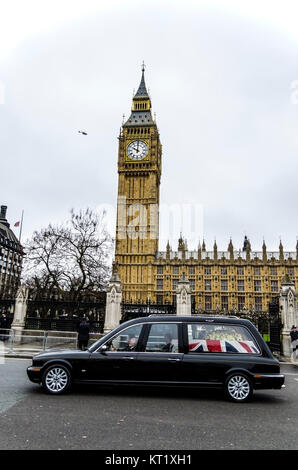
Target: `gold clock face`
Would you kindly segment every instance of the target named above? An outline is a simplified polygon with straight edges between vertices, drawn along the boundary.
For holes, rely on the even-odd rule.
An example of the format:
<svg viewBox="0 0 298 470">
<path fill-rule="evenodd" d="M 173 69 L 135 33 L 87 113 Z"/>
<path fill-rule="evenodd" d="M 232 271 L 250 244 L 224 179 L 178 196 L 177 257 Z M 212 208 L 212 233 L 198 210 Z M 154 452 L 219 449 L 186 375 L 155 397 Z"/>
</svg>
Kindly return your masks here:
<svg viewBox="0 0 298 470">
<path fill-rule="evenodd" d="M 148 147 L 146 143 L 141 140 L 137 140 L 130 143 L 127 148 L 127 153 L 128 155 L 131 159 L 136 161 L 141 160 L 147 155 L 148 151 Z"/>
</svg>

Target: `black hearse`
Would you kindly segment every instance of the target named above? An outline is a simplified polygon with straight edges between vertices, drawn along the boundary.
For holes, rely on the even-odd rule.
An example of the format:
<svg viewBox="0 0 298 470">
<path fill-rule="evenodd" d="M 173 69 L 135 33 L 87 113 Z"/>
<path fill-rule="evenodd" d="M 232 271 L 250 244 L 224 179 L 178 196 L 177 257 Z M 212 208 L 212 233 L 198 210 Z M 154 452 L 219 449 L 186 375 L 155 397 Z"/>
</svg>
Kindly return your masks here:
<svg viewBox="0 0 298 470">
<path fill-rule="evenodd" d="M 69 390 L 72 384 L 83 383 L 149 386 L 173 386 L 222 388 L 229 399 L 236 402 L 245 402 L 251 398 L 254 389 L 281 389 L 284 385 L 284 376 L 280 372 L 280 366 L 258 331 L 250 321 L 233 317 L 207 316 L 184 316 L 154 315 L 148 317 L 131 320 L 122 324 L 104 336 L 85 351 L 66 350 L 46 351 L 33 357 L 32 364 L 27 370 L 28 377 L 33 382 L 42 384 L 45 391 L 52 394 L 60 394 Z"/>
</svg>

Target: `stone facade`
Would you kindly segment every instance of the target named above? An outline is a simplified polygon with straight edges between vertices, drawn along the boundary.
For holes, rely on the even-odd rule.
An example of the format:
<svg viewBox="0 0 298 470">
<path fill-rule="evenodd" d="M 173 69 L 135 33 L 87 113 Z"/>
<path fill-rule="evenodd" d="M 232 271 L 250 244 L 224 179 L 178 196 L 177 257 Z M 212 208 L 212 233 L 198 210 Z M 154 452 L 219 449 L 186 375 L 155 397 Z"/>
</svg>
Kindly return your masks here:
<svg viewBox="0 0 298 470">
<path fill-rule="evenodd" d="M 264 242 L 262 252 L 252 251 L 250 245 L 244 242 L 244 246 L 239 250 L 235 250 L 231 240 L 227 251 L 218 251 L 215 243 L 212 251 L 207 251 L 204 243 L 195 251 L 188 251 L 185 247 L 185 242 L 180 238 L 179 249 L 175 252 L 168 246 L 167 252 L 158 252 L 154 263 L 155 295 L 161 302 L 166 300 L 172 302 L 174 298 L 177 284 L 180 276 L 184 273 L 188 276 L 196 309 L 207 311 L 239 311 L 247 309 L 259 311 L 267 311 L 269 302 L 280 293 L 281 285 L 284 276 L 288 275 L 296 288 L 298 284 L 298 246 L 295 252 L 284 252 L 281 242 L 278 252 L 268 252 Z"/>
<path fill-rule="evenodd" d="M 0 298 L 15 298 L 17 290 L 20 284 L 20 280 L 22 265 L 22 260 L 24 255 L 23 248 L 19 242 L 19 241 L 11 229 L 6 217 L 7 206 L 1 206 L 0 219 Z"/>
</svg>

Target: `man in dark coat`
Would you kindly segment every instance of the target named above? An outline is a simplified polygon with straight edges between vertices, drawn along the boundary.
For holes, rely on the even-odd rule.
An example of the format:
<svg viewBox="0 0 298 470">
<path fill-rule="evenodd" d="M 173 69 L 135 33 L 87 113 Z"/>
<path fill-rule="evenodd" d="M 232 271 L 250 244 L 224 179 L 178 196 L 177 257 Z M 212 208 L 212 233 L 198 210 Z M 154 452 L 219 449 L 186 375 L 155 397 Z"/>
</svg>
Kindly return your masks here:
<svg viewBox="0 0 298 470">
<path fill-rule="evenodd" d="M 89 340 L 90 326 L 88 318 L 83 318 L 83 319 L 80 323 L 78 329 L 78 348 L 84 351 L 86 348 L 87 350 Z"/>
<path fill-rule="evenodd" d="M 295 325 L 293 325 L 291 331 L 290 330 L 291 343 L 292 353 L 291 357 L 291 361 L 295 363 L 296 361 L 296 357 L 298 338 L 298 332 Z"/>
<path fill-rule="evenodd" d="M 7 337 L 6 335 L 8 334 L 7 330 L 8 326 L 8 320 L 5 313 L 4 312 L 1 316 L 0 321 L 0 338 L 3 342 L 4 341 L 8 338 Z"/>
</svg>

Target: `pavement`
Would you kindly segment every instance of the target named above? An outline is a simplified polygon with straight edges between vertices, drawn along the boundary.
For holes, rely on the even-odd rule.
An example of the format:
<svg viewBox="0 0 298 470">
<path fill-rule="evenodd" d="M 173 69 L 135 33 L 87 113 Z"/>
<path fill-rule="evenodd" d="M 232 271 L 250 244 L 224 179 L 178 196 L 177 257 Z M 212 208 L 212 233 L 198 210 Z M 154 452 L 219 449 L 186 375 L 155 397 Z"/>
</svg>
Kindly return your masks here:
<svg viewBox="0 0 298 470">
<path fill-rule="evenodd" d="M 18 335 L 9 333 L 5 335 L 1 334 L 0 347 L 0 358 L 2 357 L 11 358 L 30 359 L 35 355 L 45 350 L 62 349 L 77 349 L 77 334 L 73 332 L 63 332 L 51 331 L 47 332 L 39 330 L 33 331 L 26 330 L 26 334 Z M 89 346 L 100 338 L 103 334 L 91 333 L 90 335 Z M 3 337 L 7 338 L 3 341 Z"/>
<path fill-rule="evenodd" d="M 53 346 L 49 348 L 43 349 L 43 347 L 37 347 L 36 343 L 18 344 L 14 344 L 13 348 L 12 350 L 8 341 L 5 342 L 0 341 L 0 358 L 12 358 L 27 359 L 31 359 L 35 355 L 46 350 L 47 351 L 56 349 L 71 349 L 76 350 L 76 340 L 69 343 L 57 343 L 53 345 Z M 89 346 L 91 345 L 93 341 L 89 341 Z"/>
</svg>

